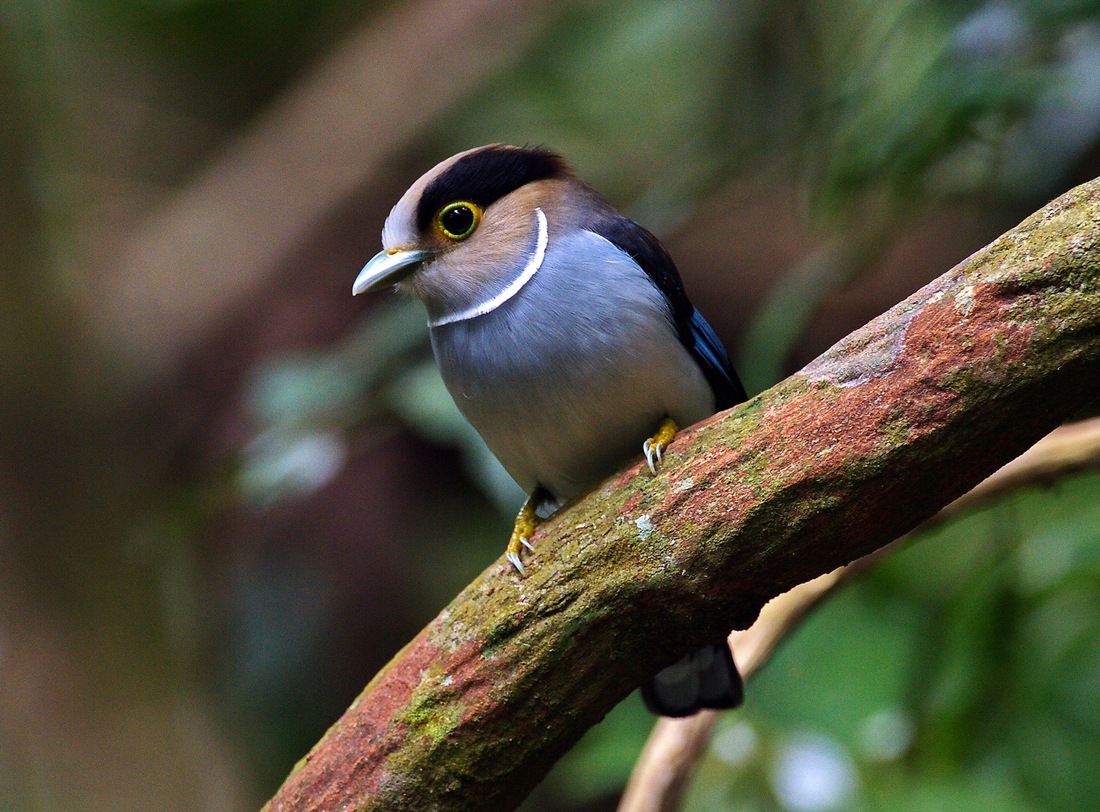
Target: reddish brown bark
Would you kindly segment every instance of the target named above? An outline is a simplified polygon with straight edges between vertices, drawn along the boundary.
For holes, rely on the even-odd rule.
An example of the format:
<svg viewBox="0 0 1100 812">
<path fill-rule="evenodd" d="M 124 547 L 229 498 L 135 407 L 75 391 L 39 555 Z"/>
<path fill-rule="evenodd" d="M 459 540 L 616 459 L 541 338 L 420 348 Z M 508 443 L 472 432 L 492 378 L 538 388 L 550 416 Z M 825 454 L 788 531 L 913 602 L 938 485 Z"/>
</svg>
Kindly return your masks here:
<svg viewBox="0 0 1100 812">
<path fill-rule="evenodd" d="M 900 536 L 1028 447 L 1100 391 L 1100 183 L 1079 187 L 845 340 L 796 375 L 750 402 L 686 431 L 672 444 L 656 479 L 634 466 L 542 526 L 524 579 L 500 561 L 480 576 L 382 671 L 287 780 L 267 809 L 487 810 L 512 808 L 579 737 L 650 673 L 732 628 L 748 626 L 766 600 L 804 581 L 849 562 Z"/>
<path fill-rule="evenodd" d="M 740 671 L 747 682 L 767 662 L 775 649 L 816 605 L 849 580 L 862 574 L 894 549 L 932 527 L 972 511 L 1029 486 L 1053 483 L 1076 472 L 1100 470 L 1100 417 L 1061 426 L 1030 449 L 943 509 L 908 535 L 893 544 L 840 569 L 801 584 L 766 604 L 756 622 L 748 630 L 735 632 L 728 638 Z M 686 719 L 662 719 L 653 729 L 620 801 L 618 812 L 672 812 L 679 809 L 697 762 L 705 751 L 719 713 L 707 710 Z"/>
</svg>

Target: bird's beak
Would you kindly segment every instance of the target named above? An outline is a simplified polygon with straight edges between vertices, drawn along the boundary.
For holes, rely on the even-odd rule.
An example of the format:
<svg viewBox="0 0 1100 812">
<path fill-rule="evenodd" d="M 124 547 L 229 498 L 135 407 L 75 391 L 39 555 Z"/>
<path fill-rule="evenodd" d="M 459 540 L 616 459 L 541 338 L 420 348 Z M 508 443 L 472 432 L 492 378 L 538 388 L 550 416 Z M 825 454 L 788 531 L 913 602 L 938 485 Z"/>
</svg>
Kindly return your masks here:
<svg viewBox="0 0 1100 812">
<path fill-rule="evenodd" d="M 392 249 L 381 251 L 366 264 L 355 280 L 352 289 L 353 296 L 363 292 L 377 290 L 398 283 L 416 270 L 426 260 L 431 257 L 431 252 L 417 249 Z"/>
</svg>

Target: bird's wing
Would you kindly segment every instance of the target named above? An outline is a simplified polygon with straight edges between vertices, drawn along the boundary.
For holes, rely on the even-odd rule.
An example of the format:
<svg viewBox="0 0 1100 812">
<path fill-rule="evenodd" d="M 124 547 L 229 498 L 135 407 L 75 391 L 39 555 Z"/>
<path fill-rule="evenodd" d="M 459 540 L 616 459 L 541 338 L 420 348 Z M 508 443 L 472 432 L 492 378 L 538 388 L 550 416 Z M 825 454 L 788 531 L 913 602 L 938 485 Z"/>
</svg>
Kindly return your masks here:
<svg viewBox="0 0 1100 812">
<path fill-rule="evenodd" d="M 723 410 L 746 400 L 747 396 L 722 344 L 710 326 L 689 300 L 672 258 L 657 238 L 645 228 L 615 212 L 608 214 L 589 226 L 591 230 L 608 240 L 634 259 L 664 296 L 669 306 L 670 315 L 680 340 L 699 365 L 714 393 L 717 410 Z"/>
<path fill-rule="evenodd" d="M 720 411 L 747 400 L 748 396 L 733 367 L 723 346 L 711 327 L 698 310 L 694 310 L 689 324 L 693 343 L 687 347 L 699 364 L 715 395 L 716 403 L 716 410 Z"/>
</svg>

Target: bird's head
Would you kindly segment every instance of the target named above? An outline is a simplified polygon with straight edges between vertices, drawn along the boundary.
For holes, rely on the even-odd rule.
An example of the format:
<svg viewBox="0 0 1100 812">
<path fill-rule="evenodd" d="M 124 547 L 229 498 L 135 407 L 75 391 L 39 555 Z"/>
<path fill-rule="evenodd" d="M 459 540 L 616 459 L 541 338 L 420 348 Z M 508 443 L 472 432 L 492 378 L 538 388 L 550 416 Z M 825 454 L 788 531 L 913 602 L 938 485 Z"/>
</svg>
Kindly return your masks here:
<svg viewBox="0 0 1100 812">
<path fill-rule="evenodd" d="M 465 311 L 502 293 L 546 251 L 549 229 L 562 230 L 579 221 L 584 202 L 597 196 L 576 178 L 560 155 L 541 148 L 489 145 L 462 152 L 443 161 L 418 179 L 399 200 L 387 218 L 382 235 L 383 248 L 361 271 L 352 287 L 355 294 L 395 285 L 424 301 L 433 319 Z"/>
</svg>

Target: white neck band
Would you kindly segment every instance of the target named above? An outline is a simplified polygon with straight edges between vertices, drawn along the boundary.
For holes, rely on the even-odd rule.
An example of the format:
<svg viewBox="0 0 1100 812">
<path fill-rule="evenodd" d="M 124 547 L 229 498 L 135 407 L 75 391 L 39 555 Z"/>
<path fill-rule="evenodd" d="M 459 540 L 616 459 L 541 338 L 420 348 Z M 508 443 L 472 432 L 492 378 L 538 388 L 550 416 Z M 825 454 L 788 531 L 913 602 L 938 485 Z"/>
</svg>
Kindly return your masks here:
<svg viewBox="0 0 1100 812">
<path fill-rule="evenodd" d="M 491 299 L 467 309 L 429 321 L 429 327 L 433 328 L 460 321 L 466 320 L 484 315 L 494 310 L 517 294 L 533 277 L 543 262 L 548 241 L 547 218 L 540 208 L 535 209 L 538 222 L 538 235 L 536 249 L 529 259 L 522 273 L 503 290 Z"/>
</svg>

